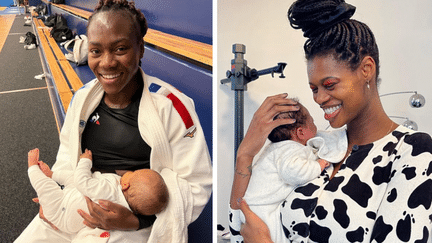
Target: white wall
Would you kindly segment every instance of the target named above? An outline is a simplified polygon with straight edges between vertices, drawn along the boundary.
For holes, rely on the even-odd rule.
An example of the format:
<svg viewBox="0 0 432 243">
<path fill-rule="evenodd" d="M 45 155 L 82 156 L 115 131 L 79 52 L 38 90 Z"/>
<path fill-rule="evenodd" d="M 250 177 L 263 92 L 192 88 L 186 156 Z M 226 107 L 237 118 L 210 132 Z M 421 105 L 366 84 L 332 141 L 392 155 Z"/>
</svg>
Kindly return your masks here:
<svg viewBox="0 0 432 243">
<path fill-rule="evenodd" d="M 305 40 L 301 31 L 292 29 L 286 16 L 292 0 L 273 0 L 269 1 L 245 0 L 218 0 L 217 15 L 217 67 L 215 74 L 217 82 L 224 78 L 234 56 L 231 51 L 233 43 L 240 43 L 246 45 L 245 57 L 249 67 L 259 70 L 273 66 L 280 62 L 286 62 L 285 79 L 273 78 L 269 75 L 263 76 L 248 85 L 248 90 L 245 94 L 245 132 L 254 112 L 266 97 L 278 93 L 287 92 L 292 96 L 296 96 L 309 110 L 313 116 L 319 129 L 325 129 L 328 125 L 323 116 L 323 112 L 313 100 L 308 84 L 303 48 Z M 382 83 L 380 89 L 381 94 L 392 92 L 416 90 L 426 97 L 426 106 L 419 109 L 410 108 L 408 101 L 410 94 L 400 94 L 381 98 L 388 115 L 408 117 L 416 122 L 420 130 L 432 134 L 432 98 L 432 1 L 428 0 L 407 1 L 403 0 L 347 0 L 347 2 L 356 6 L 357 10 L 353 18 L 367 23 L 374 33 L 377 40 L 380 53 Z M 217 223 L 228 226 L 227 210 L 232 180 L 234 164 L 234 94 L 229 85 L 217 84 L 217 151 Z M 405 120 L 395 119 L 399 124 Z"/>
</svg>

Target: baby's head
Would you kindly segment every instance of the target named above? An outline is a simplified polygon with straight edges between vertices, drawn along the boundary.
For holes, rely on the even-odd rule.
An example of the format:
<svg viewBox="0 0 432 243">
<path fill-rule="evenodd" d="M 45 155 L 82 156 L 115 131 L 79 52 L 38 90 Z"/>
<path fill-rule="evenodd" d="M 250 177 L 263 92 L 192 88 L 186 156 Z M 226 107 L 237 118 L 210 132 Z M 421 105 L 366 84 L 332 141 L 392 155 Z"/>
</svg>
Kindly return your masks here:
<svg viewBox="0 0 432 243">
<path fill-rule="evenodd" d="M 124 174 L 121 179 L 121 184 L 123 193 L 129 205 L 133 212 L 142 215 L 153 215 L 163 211 L 168 204 L 169 196 L 167 187 L 161 175 L 155 171 L 150 169 L 140 169 L 142 170 L 130 171 Z"/>
<path fill-rule="evenodd" d="M 315 125 L 312 117 L 308 111 L 297 99 L 292 99 L 297 102 L 297 104 L 300 108 L 298 111 L 282 112 L 274 117 L 274 120 L 279 119 L 284 119 L 288 118 L 297 120 L 292 124 L 288 124 L 279 126 L 272 130 L 268 137 L 270 141 L 274 143 L 286 140 L 291 140 L 299 142 L 305 145 L 308 140 L 316 135 L 317 129 Z"/>
</svg>

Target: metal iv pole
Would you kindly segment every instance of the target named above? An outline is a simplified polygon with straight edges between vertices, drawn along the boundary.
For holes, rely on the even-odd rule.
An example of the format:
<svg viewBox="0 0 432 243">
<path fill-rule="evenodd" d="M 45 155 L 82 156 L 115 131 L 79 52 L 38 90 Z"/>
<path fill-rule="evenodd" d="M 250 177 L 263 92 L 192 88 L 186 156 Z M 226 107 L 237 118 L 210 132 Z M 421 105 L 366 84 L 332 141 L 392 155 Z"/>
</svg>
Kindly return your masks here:
<svg viewBox="0 0 432 243">
<path fill-rule="evenodd" d="M 247 85 L 248 83 L 257 79 L 262 75 L 271 74 L 273 78 L 275 73 L 280 73 L 280 78 L 285 78 L 283 71 L 287 64 L 285 63 L 278 63 L 278 65 L 270 68 L 258 71 L 256 69 L 252 69 L 247 66 L 247 62 L 244 58 L 244 54 L 246 53 L 246 49 L 245 45 L 241 44 L 233 44 L 232 51 L 235 57 L 231 61 L 231 70 L 226 71 L 226 79 L 221 80 L 222 85 L 223 84 L 231 82 L 231 90 L 235 90 L 235 137 L 234 154 L 234 158 L 236 158 L 238 148 L 243 138 L 244 134 L 244 91 L 247 91 Z"/>
</svg>

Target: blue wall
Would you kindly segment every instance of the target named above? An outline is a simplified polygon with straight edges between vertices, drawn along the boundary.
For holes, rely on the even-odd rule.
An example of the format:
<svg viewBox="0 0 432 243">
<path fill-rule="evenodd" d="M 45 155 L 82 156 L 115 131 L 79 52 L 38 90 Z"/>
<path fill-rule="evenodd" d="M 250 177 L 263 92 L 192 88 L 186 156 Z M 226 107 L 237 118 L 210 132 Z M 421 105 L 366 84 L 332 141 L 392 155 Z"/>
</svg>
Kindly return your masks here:
<svg viewBox="0 0 432 243">
<path fill-rule="evenodd" d="M 13 0 L 0 0 L 0 6 L 4 7 L 8 7 L 14 3 Z"/>
<path fill-rule="evenodd" d="M 135 4 L 144 14 L 149 23 L 149 27 L 167 33 L 210 44 L 212 44 L 212 0 L 184 0 L 180 1 L 172 0 L 160 0 L 156 1 L 146 0 L 136 0 Z M 90 11 L 93 11 L 98 1 L 94 0 L 65 0 L 66 4 Z"/>
<path fill-rule="evenodd" d="M 29 0 L 29 5 L 32 6 L 37 6 L 37 5 L 42 3 L 42 1 L 40 0 Z"/>
<path fill-rule="evenodd" d="M 12 0 L 0 0 L 0 6 L 4 7 L 8 7 L 12 5 L 13 3 L 14 5 L 14 1 Z M 41 3 L 41 0 L 29 0 L 29 5 L 34 6 L 35 6 L 40 3 Z"/>
</svg>

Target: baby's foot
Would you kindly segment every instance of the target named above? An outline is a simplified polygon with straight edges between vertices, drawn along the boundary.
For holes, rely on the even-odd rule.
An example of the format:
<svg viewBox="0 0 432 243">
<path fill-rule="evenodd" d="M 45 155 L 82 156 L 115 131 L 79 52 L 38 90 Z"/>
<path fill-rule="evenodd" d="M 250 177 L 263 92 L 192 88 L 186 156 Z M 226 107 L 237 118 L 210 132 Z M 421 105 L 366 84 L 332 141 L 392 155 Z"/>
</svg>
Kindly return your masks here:
<svg viewBox="0 0 432 243">
<path fill-rule="evenodd" d="M 28 167 L 30 167 L 34 165 L 38 165 L 39 157 L 39 149 L 35 148 L 37 149 L 34 149 L 28 152 Z"/>
<path fill-rule="evenodd" d="M 52 178 L 52 175 L 53 173 L 47 164 L 41 161 L 39 161 L 39 166 L 41 170 L 47 177 Z"/>
</svg>

